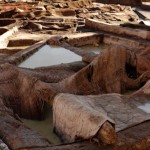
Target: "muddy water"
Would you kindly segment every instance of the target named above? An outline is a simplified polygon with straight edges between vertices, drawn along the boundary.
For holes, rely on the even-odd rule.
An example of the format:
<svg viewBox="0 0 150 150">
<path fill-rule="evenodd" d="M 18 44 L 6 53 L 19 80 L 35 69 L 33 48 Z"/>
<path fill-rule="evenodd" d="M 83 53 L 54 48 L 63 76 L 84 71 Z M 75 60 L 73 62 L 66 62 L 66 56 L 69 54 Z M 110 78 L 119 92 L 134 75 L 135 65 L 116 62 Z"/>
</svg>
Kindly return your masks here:
<svg viewBox="0 0 150 150">
<path fill-rule="evenodd" d="M 103 50 L 108 47 L 108 46 L 104 44 L 100 44 L 99 46 L 92 45 L 88 45 L 82 46 L 80 48 L 88 52 L 95 52 L 93 53 L 98 54 Z"/>
<path fill-rule="evenodd" d="M 138 106 L 138 108 L 142 110 L 147 113 L 150 113 L 150 103 L 146 103 L 143 105 Z"/>
<path fill-rule="evenodd" d="M 46 115 L 46 119 L 42 121 L 32 120 L 26 119 L 22 119 L 22 120 L 24 123 L 26 125 L 33 130 L 39 133 L 44 137 L 48 139 L 48 140 L 54 144 L 61 144 L 61 141 L 57 135 L 53 132 L 53 119 L 52 112 L 51 107 L 50 109 L 47 105 L 46 111 L 47 109 Z"/>
<path fill-rule="evenodd" d="M 44 66 L 48 66 L 55 65 L 63 63 L 68 63 L 76 61 L 81 61 L 82 59 L 82 57 L 70 51 L 65 49 L 66 48 L 58 47 L 57 47 L 45 45 L 30 57 L 20 64 L 19 67 L 32 68 L 40 67 Z"/>
</svg>

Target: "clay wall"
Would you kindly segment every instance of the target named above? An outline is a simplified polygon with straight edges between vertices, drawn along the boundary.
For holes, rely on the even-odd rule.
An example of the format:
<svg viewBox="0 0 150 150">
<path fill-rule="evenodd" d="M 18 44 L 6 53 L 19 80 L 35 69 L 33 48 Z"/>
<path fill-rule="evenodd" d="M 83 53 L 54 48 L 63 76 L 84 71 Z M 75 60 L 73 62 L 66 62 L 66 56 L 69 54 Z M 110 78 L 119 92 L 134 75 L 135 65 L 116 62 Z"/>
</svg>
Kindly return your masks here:
<svg viewBox="0 0 150 150">
<path fill-rule="evenodd" d="M 104 3 L 109 4 L 119 4 L 124 5 L 137 6 L 141 5 L 141 0 L 96 0 L 96 2 Z M 147 0 L 148 1 L 150 1 L 150 0 Z M 143 0 L 145 1 L 146 1 L 146 0 Z"/>
</svg>

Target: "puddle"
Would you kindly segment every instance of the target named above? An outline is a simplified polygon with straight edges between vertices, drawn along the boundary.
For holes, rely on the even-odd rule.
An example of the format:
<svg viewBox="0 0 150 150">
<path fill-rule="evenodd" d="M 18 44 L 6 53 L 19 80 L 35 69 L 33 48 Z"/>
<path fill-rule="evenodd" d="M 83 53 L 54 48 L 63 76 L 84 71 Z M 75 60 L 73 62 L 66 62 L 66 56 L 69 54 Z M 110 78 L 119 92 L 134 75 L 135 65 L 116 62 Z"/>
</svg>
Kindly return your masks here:
<svg viewBox="0 0 150 150">
<path fill-rule="evenodd" d="M 150 113 L 150 103 L 145 103 L 144 105 L 138 106 L 138 108 L 143 110 L 144 112 L 149 113 Z"/>
<path fill-rule="evenodd" d="M 104 44 L 102 44 L 98 46 L 90 45 L 81 46 L 80 48 L 88 52 L 95 52 L 93 53 L 98 54 L 108 46 Z"/>
<path fill-rule="evenodd" d="M 47 106 L 46 119 L 42 121 L 32 120 L 26 119 L 22 119 L 22 120 L 26 126 L 27 126 L 33 130 L 39 133 L 44 137 L 48 139 L 48 140 L 54 144 L 60 144 L 62 143 L 58 136 L 53 132 L 53 119 L 52 110 L 51 108 Z"/>
<path fill-rule="evenodd" d="M 82 57 L 70 51 L 65 49 L 65 48 L 53 46 L 45 45 L 30 57 L 20 64 L 19 67 L 32 68 L 40 67 L 44 66 L 48 66 L 55 65 L 63 63 L 70 63 L 76 61 L 82 61 Z"/>
</svg>

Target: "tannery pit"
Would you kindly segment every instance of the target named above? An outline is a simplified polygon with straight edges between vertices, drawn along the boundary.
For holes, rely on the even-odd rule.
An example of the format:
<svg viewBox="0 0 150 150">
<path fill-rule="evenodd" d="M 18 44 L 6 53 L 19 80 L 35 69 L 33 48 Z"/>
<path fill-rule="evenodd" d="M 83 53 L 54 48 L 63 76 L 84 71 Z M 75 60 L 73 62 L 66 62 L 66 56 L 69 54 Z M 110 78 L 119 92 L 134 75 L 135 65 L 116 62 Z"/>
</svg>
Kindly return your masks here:
<svg viewBox="0 0 150 150">
<path fill-rule="evenodd" d="M 26 0 L 1 0 L 0 3 L 0 150 L 76 150 L 122 150 L 126 149 L 131 150 L 150 150 L 150 0 L 92 0 Z"/>
</svg>

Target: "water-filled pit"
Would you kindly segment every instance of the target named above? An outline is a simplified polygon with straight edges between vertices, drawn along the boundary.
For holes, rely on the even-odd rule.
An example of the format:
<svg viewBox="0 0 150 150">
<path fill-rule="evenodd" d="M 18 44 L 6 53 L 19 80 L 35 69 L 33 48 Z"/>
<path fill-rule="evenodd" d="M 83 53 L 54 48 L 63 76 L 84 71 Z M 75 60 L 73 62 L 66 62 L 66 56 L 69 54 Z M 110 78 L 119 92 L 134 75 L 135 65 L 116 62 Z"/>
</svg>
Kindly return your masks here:
<svg viewBox="0 0 150 150">
<path fill-rule="evenodd" d="M 57 65 L 63 63 L 70 63 L 76 61 L 81 61 L 82 59 L 82 57 L 66 49 L 61 47 L 55 46 L 53 46 L 45 45 L 41 48 L 35 53 L 27 59 L 20 64 L 19 63 L 19 67 L 29 68 L 33 68 L 47 66 Z"/>
<path fill-rule="evenodd" d="M 138 106 L 138 108 L 142 110 L 147 113 L 150 113 L 150 103 L 146 103 L 143 105 Z"/>
<path fill-rule="evenodd" d="M 106 48 L 107 48 L 107 45 L 105 44 L 101 44 L 97 46 L 95 45 L 93 45 L 89 44 L 91 45 L 86 45 L 79 47 L 83 50 L 85 50 L 85 52 L 94 52 L 95 54 L 99 54 L 100 52 Z"/>
<path fill-rule="evenodd" d="M 34 54 L 19 65 L 21 67 L 34 68 L 38 67 L 45 66 L 55 65 L 63 63 L 68 63 L 76 61 L 81 61 L 82 59 L 82 57 L 78 55 L 73 52 L 61 47 L 45 45 L 41 48 L 35 53 Z M 33 120 L 27 119 L 22 119 L 23 122 L 29 127 L 33 130 L 36 131 L 49 140 L 54 144 L 60 144 L 61 142 L 61 141 L 57 135 L 53 132 L 53 119 L 52 110 L 49 108 L 48 107 L 46 114 L 46 119 L 42 121 Z M 91 45 L 87 45 L 80 47 L 82 49 L 86 51 L 84 52 L 93 52 L 97 54 L 99 54 L 107 45 L 102 44 L 98 46 Z"/>
<path fill-rule="evenodd" d="M 53 131 L 53 118 L 52 109 L 48 106 L 46 106 L 45 119 L 41 121 L 35 120 L 26 119 L 22 119 L 22 120 L 26 126 L 27 126 L 33 130 L 39 133 L 44 137 L 48 139 L 48 140 L 54 144 L 61 144 L 61 140 L 59 138 Z"/>
</svg>

